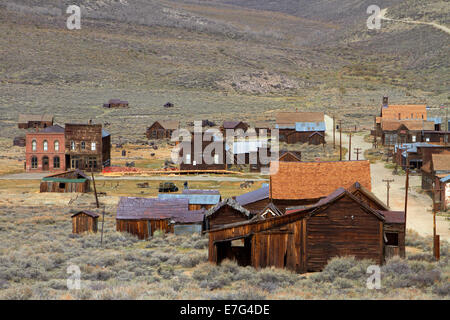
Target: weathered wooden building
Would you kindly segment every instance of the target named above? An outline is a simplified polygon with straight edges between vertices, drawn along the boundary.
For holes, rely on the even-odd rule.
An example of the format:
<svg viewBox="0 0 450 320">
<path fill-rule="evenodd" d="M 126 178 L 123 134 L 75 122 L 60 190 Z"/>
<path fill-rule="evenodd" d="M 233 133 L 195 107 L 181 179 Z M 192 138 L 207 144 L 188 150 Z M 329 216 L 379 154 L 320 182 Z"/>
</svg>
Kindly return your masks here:
<svg viewBox="0 0 450 320">
<path fill-rule="evenodd" d="M 431 159 L 431 155 L 435 153 L 441 153 L 446 150 L 450 150 L 450 146 L 447 147 L 439 145 L 429 143 L 425 142 L 419 142 L 417 143 L 408 143 L 400 145 L 396 145 L 394 148 L 393 162 L 399 166 L 404 169 L 408 168 L 413 169 L 421 169 L 422 166 Z"/>
<path fill-rule="evenodd" d="M 422 173 L 422 189 L 426 191 L 431 194 L 435 201 L 435 206 L 436 210 L 446 210 L 448 207 L 448 178 L 447 178 L 450 173 L 450 152 L 444 151 L 443 153 L 435 154 L 431 154 L 431 160 L 424 164 L 421 169 Z"/>
<path fill-rule="evenodd" d="M 333 191 L 340 187 L 348 188 L 357 181 L 368 190 L 371 191 L 370 163 L 366 160 L 358 161 L 340 161 L 318 162 L 271 162 L 271 169 L 272 173 L 270 177 L 270 200 L 282 211 L 288 207 L 313 204 Z"/>
<path fill-rule="evenodd" d="M 189 207 L 188 199 L 176 199 L 164 200 L 152 198 L 121 197 L 118 205 L 116 219 L 116 230 L 122 232 L 128 232 L 136 236 L 140 239 L 147 239 L 152 236 L 156 230 L 160 230 L 166 233 L 177 233 L 177 229 L 192 232 L 201 232 L 204 216 L 204 210 L 189 211 Z"/>
<path fill-rule="evenodd" d="M 103 104 L 103 107 L 106 108 L 128 108 L 129 106 L 129 105 L 128 101 L 123 101 L 119 99 L 110 99 L 107 103 Z"/>
<path fill-rule="evenodd" d="M 90 192 L 90 178 L 81 171 L 79 170 L 73 170 L 65 172 L 54 174 L 43 178 L 40 184 L 40 192 L 47 192 L 68 193 L 72 192 L 81 193 L 85 193 Z"/>
<path fill-rule="evenodd" d="M 291 144 L 296 143 L 305 143 L 317 145 L 325 143 L 325 135 L 326 127 L 324 119 L 324 113 L 320 112 L 281 112 L 277 114 L 275 128 L 279 129 L 279 141 Z"/>
<path fill-rule="evenodd" d="M 266 208 L 270 201 L 269 198 L 269 185 L 264 184 L 261 188 L 235 197 L 236 202 L 241 206 L 249 211 L 253 216 L 259 213 L 265 208 Z"/>
<path fill-rule="evenodd" d="M 18 127 L 19 129 L 40 128 L 45 128 L 53 125 L 54 118 L 53 115 L 46 114 L 42 115 L 36 115 L 20 114 L 18 120 Z"/>
<path fill-rule="evenodd" d="M 279 154 L 279 161 L 290 162 L 301 162 L 301 151 L 297 151 L 281 150 Z"/>
<path fill-rule="evenodd" d="M 235 199 L 231 198 L 227 198 L 212 208 L 208 210 L 205 214 L 205 221 L 204 230 L 209 230 L 223 227 L 224 225 L 237 222 L 246 221 L 256 216 L 248 210 L 241 206 Z"/>
<path fill-rule="evenodd" d="M 381 141 L 384 146 L 391 146 L 399 144 L 420 142 L 424 141 L 423 134 L 425 130 L 434 130 L 434 122 L 423 120 L 383 120 L 381 124 Z"/>
<path fill-rule="evenodd" d="M 283 215 L 261 220 L 247 221 L 226 225 L 216 229 L 209 230 L 209 261 L 217 264 L 226 259 L 236 260 L 238 264 L 244 266 L 248 265 L 258 268 L 270 267 L 285 268 L 301 273 L 312 271 L 321 271 L 332 257 L 350 255 L 360 259 L 370 259 L 379 265 L 384 262 L 388 245 L 389 239 L 385 234 L 387 224 L 394 225 L 393 220 L 404 221 L 404 214 L 391 212 L 387 213 L 375 210 L 363 203 L 354 195 L 343 188 L 339 188 L 315 204 L 306 208 L 292 210 Z M 402 242 L 402 234 L 397 234 L 399 238 L 398 245 Z M 399 254 L 404 249 L 398 248 Z"/>
<path fill-rule="evenodd" d="M 80 211 L 76 213 L 71 216 L 72 220 L 72 233 L 77 234 L 88 232 L 96 233 L 98 228 L 98 219 L 99 215 L 94 212 L 87 210 L 83 210 L 85 211 Z"/>
<path fill-rule="evenodd" d="M 443 145 L 448 144 L 450 141 L 450 131 L 436 131 L 424 130 L 422 133 L 422 141 L 440 144 Z"/>
<path fill-rule="evenodd" d="M 189 210 L 194 210 L 209 209 L 213 207 L 218 204 L 221 200 L 220 194 L 188 194 L 184 193 L 180 194 L 176 194 L 160 193 L 157 198 L 162 200 L 179 199 L 187 199 L 189 204 Z"/>
<path fill-rule="evenodd" d="M 226 157 L 225 144 L 222 137 L 212 132 L 206 131 L 204 132 L 195 132 L 191 133 L 191 139 L 181 141 L 177 146 L 179 149 L 180 165 L 179 163 L 180 170 L 194 171 L 213 170 L 227 170 L 227 162 Z"/>
<path fill-rule="evenodd" d="M 90 120 L 88 124 L 65 124 L 65 142 L 66 158 L 65 160 L 67 169 L 79 169 L 97 172 L 102 170 L 103 167 L 109 167 L 111 164 L 111 135 L 104 129 L 102 129 L 102 124 L 93 124 Z"/>
<path fill-rule="evenodd" d="M 224 138 L 226 135 L 226 131 L 228 130 L 232 130 L 236 131 L 241 130 L 245 133 L 249 128 L 249 125 L 246 123 L 242 121 L 224 121 L 220 129 L 222 131 Z"/>
<path fill-rule="evenodd" d="M 176 130 L 178 130 L 180 126 L 180 122 L 179 121 L 171 120 L 161 120 L 159 121 L 155 121 L 152 125 L 147 128 L 146 135 L 148 139 L 169 139 L 172 137 L 172 133 Z"/>
</svg>

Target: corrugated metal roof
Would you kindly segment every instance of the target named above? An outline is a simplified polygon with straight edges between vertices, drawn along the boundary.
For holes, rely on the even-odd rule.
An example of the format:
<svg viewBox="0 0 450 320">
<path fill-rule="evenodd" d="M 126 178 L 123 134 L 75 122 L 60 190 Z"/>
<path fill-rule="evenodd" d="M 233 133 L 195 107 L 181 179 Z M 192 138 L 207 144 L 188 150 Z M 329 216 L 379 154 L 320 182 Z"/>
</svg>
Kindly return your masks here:
<svg viewBox="0 0 450 320">
<path fill-rule="evenodd" d="M 427 121 L 431 121 L 435 123 L 436 124 L 442 124 L 442 118 L 440 117 L 429 117 L 428 116 Z"/>
<path fill-rule="evenodd" d="M 269 198 L 269 185 L 262 187 L 261 188 L 251 192 L 246 193 L 242 195 L 236 197 L 236 201 L 242 206 L 258 201 Z"/>
<path fill-rule="evenodd" d="M 301 132 L 320 131 L 324 131 L 326 130 L 326 126 L 324 121 L 320 121 L 322 122 L 296 122 L 295 125 L 295 129 L 297 132 Z"/>
<path fill-rule="evenodd" d="M 446 183 L 446 182 L 450 182 L 450 174 L 440 179 L 440 181 Z"/>
<path fill-rule="evenodd" d="M 210 205 L 214 205 L 220 202 L 220 200 L 221 196 L 216 194 L 159 194 L 157 198 L 162 200 L 169 199 L 188 199 L 190 205 L 191 204 Z"/>
<path fill-rule="evenodd" d="M 385 220 L 385 222 L 389 224 L 392 223 L 397 223 L 401 224 L 405 223 L 405 212 L 403 211 L 382 211 L 378 210 L 378 212 L 384 216 Z"/>
<path fill-rule="evenodd" d="M 184 194 L 215 194 L 220 195 L 219 190 L 211 189 L 183 189 L 182 192 Z"/>
<path fill-rule="evenodd" d="M 110 136 L 110 134 L 107 130 L 103 129 L 102 130 L 102 138 L 105 137 Z"/>
</svg>

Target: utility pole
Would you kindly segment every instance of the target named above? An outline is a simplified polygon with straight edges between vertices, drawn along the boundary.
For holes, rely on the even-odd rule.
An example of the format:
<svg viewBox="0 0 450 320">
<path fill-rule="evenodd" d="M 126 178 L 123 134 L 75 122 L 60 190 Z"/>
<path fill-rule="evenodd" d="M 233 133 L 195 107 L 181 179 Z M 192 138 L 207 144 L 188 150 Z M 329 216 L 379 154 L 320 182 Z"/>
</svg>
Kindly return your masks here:
<svg viewBox="0 0 450 320">
<path fill-rule="evenodd" d="M 351 158 L 351 142 L 352 132 L 350 129 L 349 134 L 349 149 L 348 151 L 349 155 L 349 159 L 348 159 L 350 162 Z"/>
<path fill-rule="evenodd" d="M 359 160 L 359 155 L 361 152 L 361 148 L 355 148 L 356 160 Z"/>
<path fill-rule="evenodd" d="M 339 127 L 340 131 L 340 161 L 342 161 L 342 121 L 338 122 L 340 123 L 340 129 Z"/>
<path fill-rule="evenodd" d="M 384 179 L 381 181 L 386 182 L 387 194 L 387 207 L 389 207 L 389 201 L 390 187 L 390 183 L 395 181 L 393 180 L 395 179 Z"/>
<path fill-rule="evenodd" d="M 104 222 L 105 212 L 105 207 L 103 207 L 102 219 L 102 223 L 101 236 L 101 244 L 102 246 L 103 238 Z"/>
<path fill-rule="evenodd" d="M 336 147 L 335 142 L 335 134 L 336 128 L 335 119 L 335 115 L 333 115 L 333 149 L 337 148 Z"/>
<path fill-rule="evenodd" d="M 437 233 L 436 222 L 436 204 L 442 202 L 436 202 L 436 192 L 440 192 L 445 190 L 440 188 L 438 190 L 436 187 L 435 182 L 433 182 L 432 187 L 432 189 L 427 189 L 423 191 L 431 191 L 432 193 L 432 197 L 433 205 L 432 203 L 433 224 L 433 255 L 437 262 L 440 258 L 440 237 Z"/>
<path fill-rule="evenodd" d="M 91 174 L 93 182 L 95 197 L 96 203 L 96 207 L 99 208 L 99 204 L 98 197 L 97 193 L 96 188 L 95 180 L 93 172 L 93 168 L 91 166 Z"/>
<path fill-rule="evenodd" d="M 406 235 L 406 231 L 407 213 L 407 204 L 408 200 L 409 182 L 409 169 L 408 156 L 407 154 L 406 161 L 406 170 L 405 189 L 405 209 L 404 207 L 405 215 L 405 220 L 404 231 Z"/>
</svg>

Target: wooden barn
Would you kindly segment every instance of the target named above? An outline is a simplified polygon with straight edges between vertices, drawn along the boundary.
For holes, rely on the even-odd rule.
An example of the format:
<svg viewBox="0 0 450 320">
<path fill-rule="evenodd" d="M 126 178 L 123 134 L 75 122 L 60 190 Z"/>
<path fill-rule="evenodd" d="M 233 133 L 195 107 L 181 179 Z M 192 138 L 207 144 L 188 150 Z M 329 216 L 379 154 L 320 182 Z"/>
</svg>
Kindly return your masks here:
<svg viewBox="0 0 450 320">
<path fill-rule="evenodd" d="M 271 267 L 286 268 L 299 273 L 321 271 L 332 257 L 352 255 L 359 259 L 370 259 L 381 265 L 385 260 L 388 240 L 385 233 L 387 222 L 401 226 L 402 220 L 404 228 L 404 213 L 385 212 L 372 209 L 352 194 L 343 188 L 339 188 L 315 204 L 306 208 L 289 210 L 283 215 L 261 220 L 247 221 L 226 225 L 216 229 L 209 230 L 209 261 L 218 264 L 225 259 L 236 260 L 239 265 L 245 266 L 249 265 L 258 268 Z M 405 236 L 397 233 L 398 238 Z M 400 223 L 392 223 L 393 219 Z M 404 243 L 404 239 L 400 239 L 400 243 Z"/>
<path fill-rule="evenodd" d="M 75 235 L 76 234 L 87 232 L 91 232 L 96 233 L 98 228 L 98 219 L 99 215 L 91 211 L 85 210 L 84 211 L 80 211 L 76 213 L 71 216 L 72 220 L 72 231 Z"/>
<path fill-rule="evenodd" d="M 40 184 L 40 192 L 47 192 L 68 193 L 72 192 L 81 193 L 85 193 L 90 192 L 90 178 L 81 171 L 79 170 L 73 170 L 51 175 L 43 178 Z"/>
<path fill-rule="evenodd" d="M 34 115 L 20 114 L 18 120 L 18 127 L 19 129 L 40 128 L 45 128 L 53 125 L 54 118 L 53 115 L 46 114 L 42 115 Z"/>
<path fill-rule="evenodd" d="M 189 204 L 189 210 L 194 210 L 209 209 L 213 207 L 218 204 L 221 200 L 220 194 L 188 194 L 184 193 L 180 194 L 160 193 L 157 198 L 162 200 L 179 199 L 187 199 Z"/>
<path fill-rule="evenodd" d="M 147 239 L 152 236 L 156 230 L 160 230 L 166 233 L 176 233 L 179 229 L 192 232 L 201 232 L 204 216 L 204 210 L 188 211 L 188 199 L 178 199 L 164 200 L 152 198 L 121 197 L 118 205 L 116 219 L 116 230 L 122 232 L 128 232 L 136 236 L 140 239 Z"/>
<path fill-rule="evenodd" d="M 205 223 L 204 230 L 209 230 L 223 227 L 224 225 L 232 223 L 246 221 L 256 216 L 248 210 L 241 206 L 235 199 L 231 198 L 227 198 L 219 203 L 214 207 L 208 210 L 205 214 Z"/>
<path fill-rule="evenodd" d="M 161 121 L 155 121 L 151 126 L 147 128 L 146 135 L 148 139 L 170 139 L 174 131 L 179 129 L 180 124 L 179 121 L 172 120 L 168 120 L 164 121 L 160 120 Z"/>
<path fill-rule="evenodd" d="M 253 215 L 255 215 L 263 210 L 270 202 L 269 197 L 269 184 L 263 184 L 261 188 L 235 197 L 236 202 L 241 206 L 249 211 Z"/>
<path fill-rule="evenodd" d="M 326 196 L 339 187 L 348 188 L 358 181 L 363 186 L 371 192 L 370 162 L 366 160 L 358 161 L 340 161 L 318 162 L 286 162 L 280 161 L 271 163 L 270 190 L 270 198 L 275 205 L 282 211 L 288 207 L 314 204 L 319 200 Z"/>
</svg>

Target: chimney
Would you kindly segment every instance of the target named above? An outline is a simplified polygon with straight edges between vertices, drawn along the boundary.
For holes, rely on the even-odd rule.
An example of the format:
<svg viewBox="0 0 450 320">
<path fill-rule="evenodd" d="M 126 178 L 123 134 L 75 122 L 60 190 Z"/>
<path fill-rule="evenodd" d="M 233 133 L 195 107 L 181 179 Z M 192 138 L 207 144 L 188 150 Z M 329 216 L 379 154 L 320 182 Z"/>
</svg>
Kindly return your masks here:
<svg viewBox="0 0 450 320">
<path fill-rule="evenodd" d="M 91 125 L 92 125 L 92 119 L 89 119 L 88 124 Z"/>
<path fill-rule="evenodd" d="M 383 96 L 383 107 L 388 107 L 388 96 Z"/>
</svg>

